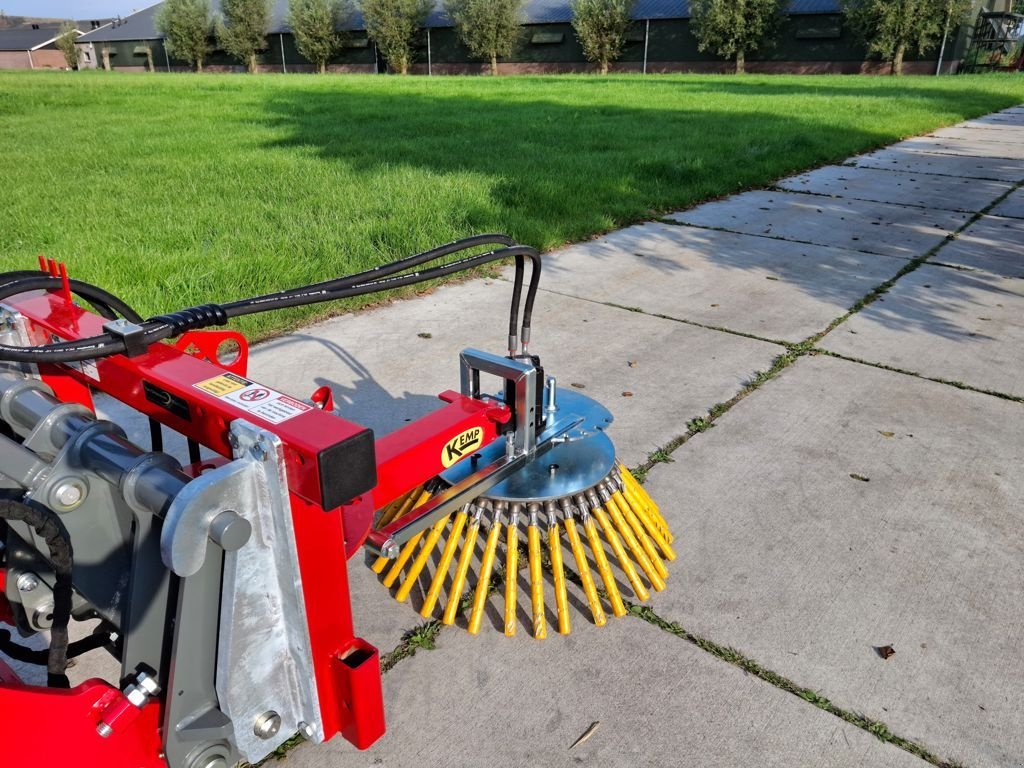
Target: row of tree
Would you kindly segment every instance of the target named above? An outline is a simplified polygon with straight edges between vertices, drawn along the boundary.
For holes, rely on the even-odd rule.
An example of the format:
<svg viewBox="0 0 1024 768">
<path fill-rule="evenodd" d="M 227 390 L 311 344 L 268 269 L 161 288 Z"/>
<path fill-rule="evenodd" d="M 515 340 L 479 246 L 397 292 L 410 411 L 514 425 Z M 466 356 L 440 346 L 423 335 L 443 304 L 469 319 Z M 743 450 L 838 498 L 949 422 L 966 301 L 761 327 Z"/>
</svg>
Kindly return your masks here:
<svg viewBox="0 0 1024 768">
<path fill-rule="evenodd" d="M 912 51 L 920 55 L 932 49 L 951 32 L 956 30 L 973 7 L 971 0 L 842 0 L 842 6 L 847 22 L 866 44 L 869 54 L 877 56 L 890 64 L 892 74 L 902 74 L 904 56 Z M 737 73 L 743 73 L 747 54 L 772 48 L 777 38 L 788 0 L 691 0 L 693 30 L 702 51 L 710 51 L 735 62 Z"/>
<path fill-rule="evenodd" d="M 214 39 L 222 50 L 246 65 L 250 72 L 256 71 L 257 53 L 266 48 L 266 31 L 270 24 L 270 0 L 221 0 L 221 14 L 214 20 L 208 0 L 165 0 L 156 20 L 170 54 L 202 71 L 204 61 L 212 52 Z M 891 62 L 893 74 L 901 74 L 904 57 L 910 52 L 925 53 L 960 24 L 972 6 L 971 0 L 843 0 L 843 10 L 850 25 L 863 37 L 870 53 Z M 778 36 L 789 0 L 691 0 L 692 30 L 701 49 L 735 62 L 736 73 L 743 73 L 747 55 L 771 48 Z M 492 74 L 498 73 L 498 58 L 512 56 L 521 39 L 521 16 L 525 0 L 445 0 L 445 7 L 461 39 L 473 56 L 489 62 Z M 434 4 L 431 0 L 357 0 L 367 32 L 394 71 L 405 75 L 413 62 L 416 38 Z M 300 53 L 321 73 L 344 45 L 344 28 L 356 9 L 353 0 L 290 0 L 287 20 Z M 573 26 L 585 55 L 605 75 L 611 63 L 619 58 L 627 42 L 635 0 L 570 0 Z"/>
</svg>

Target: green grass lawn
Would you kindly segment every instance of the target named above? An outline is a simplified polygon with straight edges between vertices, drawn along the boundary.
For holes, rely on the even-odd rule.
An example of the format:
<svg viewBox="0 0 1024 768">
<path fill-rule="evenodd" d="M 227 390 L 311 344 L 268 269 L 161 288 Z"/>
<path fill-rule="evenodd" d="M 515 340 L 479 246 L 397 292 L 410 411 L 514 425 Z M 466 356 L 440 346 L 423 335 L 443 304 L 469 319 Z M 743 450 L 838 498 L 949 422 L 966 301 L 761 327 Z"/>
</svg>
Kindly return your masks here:
<svg viewBox="0 0 1024 768">
<path fill-rule="evenodd" d="M 358 270 L 475 232 L 502 231 L 544 249 L 843 158 L 850 154 L 1024 101 L 1024 77 L 1013 75 L 933 78 L 660 76 L 468 78 L 341 76 L 136 75 L 85 73 L 0 73 L 0 147 L 4 156 L 0 197 L 0 268 L 30 268 L 39 252 L 68 262 L 73 274 L 121 294 L 146 315 L 300 284 Z M 338 310 L 335 305 L 255 317 L 241 326 L 259 337 Z"/>
</svg>

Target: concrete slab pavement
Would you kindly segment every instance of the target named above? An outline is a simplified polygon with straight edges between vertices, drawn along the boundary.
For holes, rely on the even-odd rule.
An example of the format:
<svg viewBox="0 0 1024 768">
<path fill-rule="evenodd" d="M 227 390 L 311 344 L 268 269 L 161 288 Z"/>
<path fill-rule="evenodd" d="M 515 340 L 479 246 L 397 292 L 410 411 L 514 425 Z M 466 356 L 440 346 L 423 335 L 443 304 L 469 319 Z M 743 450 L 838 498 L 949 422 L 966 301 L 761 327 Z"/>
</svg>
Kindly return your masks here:
<svg viewBox="0 0 1024 768">
<path fill-rule="evenodd" d="M 930 377 L 961 382 L 977 388 L 1024 398 L 1024 280 L 1004 278 L 984 272 L 969 272 L 926 265 L 899 280 L 885 296 L 852 317 L 823 339 L 820 347 L 846 356 L 895 367 Z"/>
<path fill-rule="evenodd" d="M 960 156 L 998 158 L 1020 160 L 1024 159 L 1024 145 L 1009 141 L 994 142 L 970 138 L 964 138 L 956 140 L 949 140 L 938 137 L 926 136 L 909 139 L 891 146 L 892 150 L 903 150 L 933 154 L 952 154 Z"/>
<path fill-rule="evenodd" d="M 567 636 L 553 635 L 541 642 L 524 635 L 509 639 L 490 631 L 474 637 L 462 630 L 441 632 L 436 651 L 419 651 L 414 659 L 400 664 L 383 678 L 389 731 L 378 744 L 361 754 L 339 739 L 315 749 L 303 745 L 288 756 L 288 768 L 436 765 L 509 767 L 532 766 L 665 766 L 687 764 L 714 766 L 791 766 L 916 768 L 922 761 L 705 653 L 690 644 L 640 620 L 628 617 L 610 621 L 606 627 L 578 626 Z M 599 724 L 589 739 L 570 750 L 571 745 L 594 723 Z"/>
<path fill-rule="evenodd" d="M 937 130 L 928 135 L 938 138 L 947 139 L 967 139 L 975 141 L 998 142 L 1024 140 L 1024 126 L 988 124 L 978 125 L 972 122 L 968 122 L 950 127 Z"/>
<path fill-rule="evenodd" d="M 944 758 L 973 767 L 1012 766 L 1024 763 L 1024 732 L 1018 726 L 1024 703 L 1024 671 L 1017 652 L 1024 642 L 1024 615 L 1020 585 L 1024 580 L 1024 534 L 1019 523 L 1024 478 L 1018 470 L 1024 459 L 1024 410 L 1019 404 L 841 360 L 819 357 L 802 359 L 675 453 L 675 462 L 652 468 L 647 484 L 682 543 L 682 558 L 666 591 L 651 597 L 657 614 L 751 656 L 777 672 L 814 688 L 839 706 L 885 721 L 893 731 L 924 744 Z M 884 661 L 873 647 L 893 646 L 896 655 Z"/>
<path fill-rule="evenodd" d="M 623 230 L 554 252 L 546 259 L 544 289 L 599 302 L 639 308 L 647 313 L 656 314 L 796 343 L 825 328 L 831 320 L 843 314 L 860 297 L 895 274 L 905 262 L 846 250 L 685 226 L 651 223 Z"/>
<path fill-rule="evenodd" d="M 690 210 L 669 215 L 668 219 L 692 225 L 844 248 L 903 258 L 915 258 L 923 255 L 968 221 L 969 215 L 961 212 L 932 210 L 855 200 L 828 199 L 821 196 L 769 191 L 755 191 L 699 206 Z"/>
<path fill-rule="evenodd" d="M 960 233 L 955 241 L 948 244 L 932 257 L 931 261 L 983 270 L 1006 277 L 1024 278 L 1024 220 L 994 216 L 983 216 Z"/>
<path fill-rule="evenodd" d="M 951 154 L 934 154 L 894 148 L 886 148 L 874 152 L 852 158 L 846 163 L 851 166 L 917 173 L 926 173 L 944 176 L 951 176 L 1006 181 L 1017 183 L 1024 181 L 1024 161 L 985 157 L 963 156 Z"/>
<path fill-rule="evenodd" d="M 991 125 L 1024 126 L 1024 110 L 1017 108 L 1014 108 L 1000 112 L 994 113 L 974 119 L 970 122 L 977 125 L 987 126 Z"/>
<path fill-rule="evenodd" d="M 1005 182 L 959 178 L 936 180 L 933 175 L 844 166 L 828 166 L 782 180 L 775 185 L 789 191 L 936 209 L 971 212 L 981 211 L 1012 188 L 1012 184 Z"/>
<path fill-rule="evenodd" d="M 1024 189 L 1019 189 L 1011 194 L 990 212 L 994 215 L 1018 218 L 1024 218 Z"/>
</svg>

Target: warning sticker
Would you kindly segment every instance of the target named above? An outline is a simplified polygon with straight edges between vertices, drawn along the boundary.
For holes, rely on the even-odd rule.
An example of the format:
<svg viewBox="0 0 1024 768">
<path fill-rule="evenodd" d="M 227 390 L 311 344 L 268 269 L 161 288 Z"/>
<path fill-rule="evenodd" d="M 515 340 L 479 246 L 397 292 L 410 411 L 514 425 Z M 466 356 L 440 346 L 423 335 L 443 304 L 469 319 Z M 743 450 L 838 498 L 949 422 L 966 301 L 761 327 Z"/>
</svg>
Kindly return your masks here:
<svg viewBox="0 0 1024 768">
<path fill-rule="evenodd" d="M 227 373 L 220 376 L 197 383 L 195 387 L 230 402 L 233 406 L 272 424 L 278 424 L 313 409 L 310 405 L 231 373 Z"/>
<path fill-rule="evenodd" d="M 227 373 L 195 384 L 196 387 L 218 397 L 222 397 L 228 394 L 244 388 L 253 383 L 234 374 Z"/>
</svg>

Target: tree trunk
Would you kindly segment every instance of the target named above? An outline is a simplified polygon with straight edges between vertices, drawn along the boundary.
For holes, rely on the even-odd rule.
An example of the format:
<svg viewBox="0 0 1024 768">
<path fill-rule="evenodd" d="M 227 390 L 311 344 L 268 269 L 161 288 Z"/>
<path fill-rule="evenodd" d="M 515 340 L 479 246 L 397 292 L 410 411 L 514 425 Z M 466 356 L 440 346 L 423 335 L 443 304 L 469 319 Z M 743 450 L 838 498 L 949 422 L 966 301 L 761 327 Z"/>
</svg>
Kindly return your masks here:
<svg viewBox="0 0 1024 768">
<path fill-rule="evenodd" d="M 745 74 L 745 54 L 743 51 L 739 51 L 736 56 L 735 69 L 735 74 Z"/>
<path fill-rule="evenodd" d="M 497 56 L 494 54 L 492 54 L 490 59 L 491 73 L 494 77 L 498 75 L 498 69 Z"/>
<path fill-rule="evenodd" d="M 609 70 L 609 63 L 607 59 L 602 59 L 599 64 L 599 73 L 603 76 L 608 74 Z"/>
<path fill-rule="evenodd" d="M 196 60 L 195 64 L 197 73 L 203 73 L 203 60 L 201 57 Z"/>
<path fill-rule="evenodd" d="M 396 61 L 395 68 L 397 74 L 402 75 L 407 75 L 409 68 L 409 61 L 407 57 L 401 57 Z"/>
<path fill-rule="evenodd" d="M 900 43 L 897 47 L 895 53 L 892 63 L 891 74 L 895 76 L 902 75 L 903 62 L 906 46 L 904 43 Z"/>
<path fill-rule="evenodd" d="M 146 52 L 147 62 L 147 72 L 155 72 L 154 60 L 153 59 L 152 50 L 148 47 Z"/>
<path fill-rule="evenodd" d="M 257 61 L 255 51 L 249 55 L 247 68 L 249 73 L 257 73 Z"/>
<path fill-rule="evenodd" d="M 319 74 L 325 74 L 326 72 L 326 61 L 323 61 L 319 62 L 319 68 L 318 70 Z"/>
</svg>

